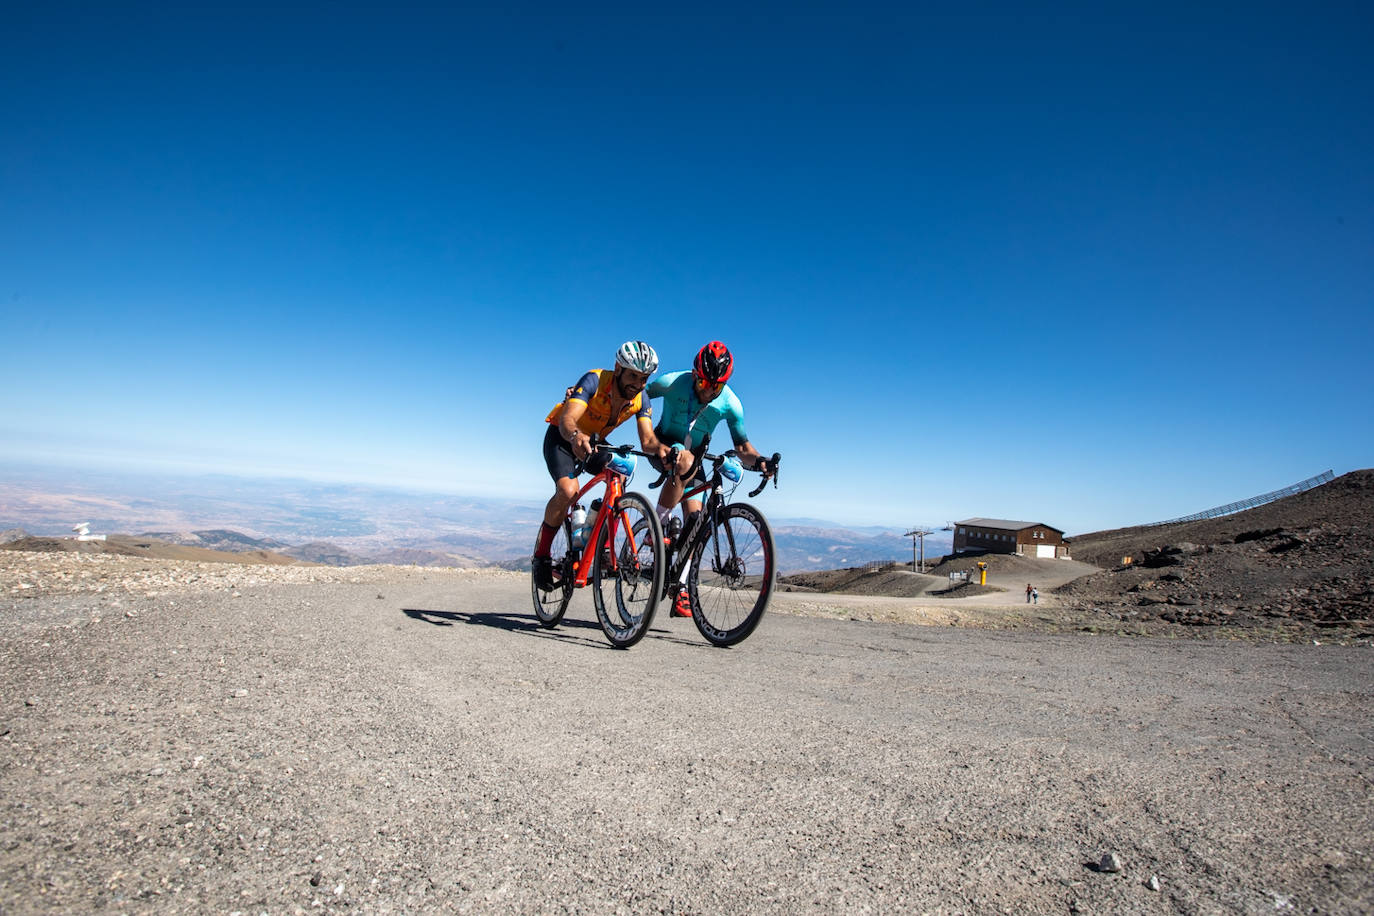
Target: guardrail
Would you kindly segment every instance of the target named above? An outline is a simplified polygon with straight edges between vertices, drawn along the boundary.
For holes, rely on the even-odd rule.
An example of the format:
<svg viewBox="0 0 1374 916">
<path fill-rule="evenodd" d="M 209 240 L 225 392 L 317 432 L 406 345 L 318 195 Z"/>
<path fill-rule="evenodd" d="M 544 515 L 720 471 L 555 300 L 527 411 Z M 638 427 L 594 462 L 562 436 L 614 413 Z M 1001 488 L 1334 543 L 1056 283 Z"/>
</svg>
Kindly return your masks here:
<svg viewBox="0 0 1374 916">
<path fill-rule="evenodd" d="M 1148 524 L 1140 527 L 1157 527 L 1224 516 L 1272 502 L 1282 498 L 1306 491 L 1334 480 L 1333 470 L 1328 471 L 1287 487 L 1264 494 L 1178 518 Z"/>
</svg>

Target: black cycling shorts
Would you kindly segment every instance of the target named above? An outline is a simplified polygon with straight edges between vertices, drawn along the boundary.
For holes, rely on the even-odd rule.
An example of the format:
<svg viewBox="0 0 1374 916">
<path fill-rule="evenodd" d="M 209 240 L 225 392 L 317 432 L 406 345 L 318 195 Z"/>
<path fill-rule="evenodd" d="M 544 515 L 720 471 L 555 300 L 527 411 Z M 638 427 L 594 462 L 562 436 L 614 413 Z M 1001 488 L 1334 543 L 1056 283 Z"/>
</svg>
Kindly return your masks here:
<svg viewBox="0 0 1374 916">
<path fill-rule="evenodd" d="M 580 467 L 569 442 L 563 438 L 557 424 L 549 424 L 543 444 L 543 453 L 548 471 L 555 482 L 565 477 L 576 479 L 579 473 L 597 473 L 605 467 L 611 456 L 609 452 L 594 452 L 588 459 L 584 466 Z"/>
<path fill-rule="evenodd" d="M 690 489 L 694 486 L 706 483 L 706 479 L 703 469 L 702 456 L 706 451 L 709 440 L 691 449 L 694 459 L 691 467 L 682 479 L 685 489 Z M 652 457 L 648 459 L 652 467 L 661 473 L 665 472 L 666 462 Z M 655 432 L 661 442 L 669 442 L 657 428 Z"/>
</svg>

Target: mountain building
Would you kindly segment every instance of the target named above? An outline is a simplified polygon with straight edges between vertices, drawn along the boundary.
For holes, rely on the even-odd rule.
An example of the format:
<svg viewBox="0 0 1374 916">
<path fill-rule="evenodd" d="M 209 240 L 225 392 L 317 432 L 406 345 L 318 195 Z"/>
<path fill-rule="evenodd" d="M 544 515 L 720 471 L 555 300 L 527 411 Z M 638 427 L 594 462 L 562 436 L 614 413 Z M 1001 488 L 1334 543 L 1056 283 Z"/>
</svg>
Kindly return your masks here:
<svg viewBox="0 0 1374 916">
<path fill-rule="evenodd" d="M 955 555 L 966 553 L 1002 553 L 1041 558 L 1069 557 L 1063 530 L 1038 522 L 982 518 L 971 518 L 954 523 L 953 551 Z"/>
</svg>

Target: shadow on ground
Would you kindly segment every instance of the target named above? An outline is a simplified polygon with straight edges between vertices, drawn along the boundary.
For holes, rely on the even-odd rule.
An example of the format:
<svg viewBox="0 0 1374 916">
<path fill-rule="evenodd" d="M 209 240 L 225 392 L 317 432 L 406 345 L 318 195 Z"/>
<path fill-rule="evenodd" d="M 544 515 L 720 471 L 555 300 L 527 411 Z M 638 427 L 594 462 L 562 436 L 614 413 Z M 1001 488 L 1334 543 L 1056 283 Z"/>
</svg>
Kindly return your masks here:
<svg viewBox="0 0 1374 916">
<path fill-rule="evenodd" d="M 403 612 L 408 618 L 438 626 L 452 626 L 456 623 L 485 626 L 508 631 L 538 631 L 542 629 L 537 620 L 531 616 L 489 612 L 461 612 L 404 608 Z M 559 625 L 571 628 L 589 628 L 599 630 L 599 624 L 592 622 L 565 618 Z"/>
<path fill-rule="evenodd" d="M 501 630 L 535 630 L 540 629 L 539 621 L 524 614 L 494 614 L 490 611 L 429 611 L 416 607 L 404 607 L 400 609 L 407 618 L 425 623 L 431 623 L 435 626 L 451 626 L 455 623 L 470 623 L 475 626 L 489 626 Z M 600 629 L 596 622 L 576 621 L 566 618 L 562 620 L 561 626 L 589 626 L 593 629 Z"/>
<path fill-rule="evenodd" d="M 600 624 L 595 621 L 564 617 L 556 628 L 543 628 L 534 617 L 516 614 L 487 612 L 469 612 L 403 608 L 404 615 L 414 620 L 435 626 L 450 627 L 459 624 L 484 626 L 511 632 L 517 632 L 544 637 L 568 639 L 582 637 L 585 633 L 560 633 L 560 630 L 584 631 L 590 630 L 601 636 Z M 663 626 L 651 625 L 648 637 L 684 644 L 703 645 L 700 641 L 680 636 Z"/>
</svg>

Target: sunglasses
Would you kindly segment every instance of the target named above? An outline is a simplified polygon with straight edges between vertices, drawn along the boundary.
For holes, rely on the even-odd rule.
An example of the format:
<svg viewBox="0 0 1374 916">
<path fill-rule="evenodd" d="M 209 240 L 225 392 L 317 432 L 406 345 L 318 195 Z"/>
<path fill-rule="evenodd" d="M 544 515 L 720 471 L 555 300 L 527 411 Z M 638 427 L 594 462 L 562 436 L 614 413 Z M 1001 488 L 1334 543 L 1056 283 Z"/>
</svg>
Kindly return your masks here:
<svg viewBox="0 0 1374 916">
<path fill-rule="evenodd" d="M 712 390 L 719 391 L 725 386 L 725 382 L 721 381 L 712 383 L 700 377 L 695 377 L 694 382 L 697 389 L 704 391 Z"/>
</svg>

